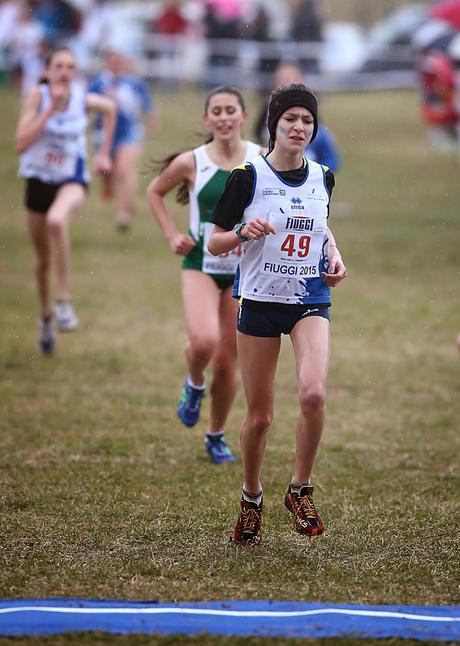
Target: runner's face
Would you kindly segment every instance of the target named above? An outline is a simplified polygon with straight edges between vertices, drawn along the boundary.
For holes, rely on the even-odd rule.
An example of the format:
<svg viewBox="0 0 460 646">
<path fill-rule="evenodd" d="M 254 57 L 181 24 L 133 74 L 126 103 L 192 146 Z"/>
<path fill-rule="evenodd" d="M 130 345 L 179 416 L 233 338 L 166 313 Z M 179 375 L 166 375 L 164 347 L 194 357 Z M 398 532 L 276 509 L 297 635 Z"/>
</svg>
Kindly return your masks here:
<svg viewBox="0 0 460 646">
<path fill-rule="evenodd" d="M 291 107 L 283 113 L 279 120 L 277 125 L 275 146 L 281 147 L 291 152 L 303 152 L 305 146 L 309 143 L 313 133 L 314 127 L 314 119 L 312 114 L 306 107 Z"/>
<path fill-rule="evenodd" d="M 238 100 L 237 96 L 229 93 L 220 93 L 212 96 L 209 101 L 208 107 L 203 119 L 206 126 L 210 131 L 215 139 L 224 141 L 233 139 L 241 134 L 241 128 L 247 118 L 247 114 L 242 108 Z"/>
<path fill-rule="evenodd" d="M 66 51 L 58 51 L 53 56 L 50 62 L 47 72 L 48 79 L 50 83 L 59 83 L 67 85 L 72 81 L 75 75 L 75 68 L 76 70 L 75 60 L 72 54 Z"/>
<path fill-rule="evenodd" d="M 121 55 L 115 52 L 112 52 L 107 55 L 106 60 L 106 64 L 108 69 L 115 75 L 120 74 L 123 72 L 124 63 L 123 58 Z"/>
</svg>

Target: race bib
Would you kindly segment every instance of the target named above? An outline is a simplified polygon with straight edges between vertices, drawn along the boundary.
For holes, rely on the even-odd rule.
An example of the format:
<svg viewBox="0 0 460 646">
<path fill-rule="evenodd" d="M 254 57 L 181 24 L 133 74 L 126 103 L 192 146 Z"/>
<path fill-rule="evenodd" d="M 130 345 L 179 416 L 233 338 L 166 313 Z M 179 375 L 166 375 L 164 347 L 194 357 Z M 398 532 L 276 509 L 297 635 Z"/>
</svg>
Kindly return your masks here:
<svg viewBox="0 0 460 646">
<path fill-rule="evenodd" d="M 63 179 L 71 178 L 75 174 L 76 162 L 76 146 L 67 144 L 64 146 L 54 141 L 44 138 L 39 149 L 37 156 L 37 166 L 45 171 L 50 177 L 59 181 Z"/>
<path fill-rule="evenodd" d="M 278 211 L 271 212 L 268 217 L 269 222 L 273 225 L 278 233 L 266 235 L 261 262 L 261 272 L 265 275 L 303 277 L 319 277 L 319 263 L 322 251 L 326 230 L 321 218 L 316 218 L 302 214 L 294 214 L 287 209 L 279 208 Z"/>
<path fill-rule="evenodd" d="M 214 225 L 207 221 L 204 225 L 203 258 L 202 271 L 208 274 L 221 274 L 234 275 L 236 272 L 242 252 L 241 248 L 241 244 L 228 252 L 217 256 L 212 255 L 208 250 L 208 242 Z"/>
</svg>

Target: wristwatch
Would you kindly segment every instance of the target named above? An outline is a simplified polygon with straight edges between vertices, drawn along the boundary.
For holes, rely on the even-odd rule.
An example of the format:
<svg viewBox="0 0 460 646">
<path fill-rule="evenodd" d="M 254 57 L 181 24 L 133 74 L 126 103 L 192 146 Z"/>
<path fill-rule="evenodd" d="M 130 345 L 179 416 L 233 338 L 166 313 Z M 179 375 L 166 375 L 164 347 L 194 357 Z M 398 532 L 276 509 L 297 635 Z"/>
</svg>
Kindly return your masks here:
<svg viewBox="0 0 460 646">
<path fill-rule="evenodd" d="M 250 238 L 246 237 L 241 234 L 241 232 L 245 225 L 245 223 L 239 223 L 234 226 L 233 230 L 238 238 L 241 242 L 246 242 L 250 240 Z"/>
</svg>

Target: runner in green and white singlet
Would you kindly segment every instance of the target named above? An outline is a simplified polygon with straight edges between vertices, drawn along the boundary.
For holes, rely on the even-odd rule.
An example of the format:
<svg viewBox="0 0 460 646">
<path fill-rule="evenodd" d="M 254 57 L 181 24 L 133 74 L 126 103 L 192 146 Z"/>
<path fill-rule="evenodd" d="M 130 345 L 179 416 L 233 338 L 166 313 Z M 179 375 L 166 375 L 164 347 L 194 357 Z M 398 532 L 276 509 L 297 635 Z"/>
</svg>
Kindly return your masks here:
<svg viewBox="0 0 460 646">
<path fill-rule="evenodd" d="M 190 205 L 190 236 L 196 241 L 196 245 L 184 259 L 183 264 L 183 269 L 196 269 L 212 276 L 216 283 L 221 289 L 232 285 L 240 257 L 240 246 L 218 257 L 211 255 L 207 249 L 207 241 L 213 226 L 210 220 L 230 174 L 230 170 L 219 168 L 206 151 L 207 145 L 203 145 L 193 151 L 196 165 L 196 177 L 194 185 L 189 191 Z M 246 153 L 243 162 L 248 161 L 260 154 L 260 146 L 252 142 L 247 142 Z"/>
<path fill-rule="evenodd" d="M 207 240 L 213 226 L 210 221 L 231 170 L 259 154 L 259 146 L 242 138 L 242 128 L 247 118 L 244 101 L 239 91 L 231 87 L 220 87 L 210 92 L 205 103 L 203 122 L 210 134 L 207 143 L 193 150 L 170 156 L 159 175 L 151 182 L 147 192 L 149 205 L 174 254 L 184 257 L 182 268 L 182 288 L 184 312 L 188 335 L 185 353 L 188 370 L 177 409 L 178 417 L 185 426 L 192 427 L 198 422 L 201 404 L 205 391 L 205 370 L 210 365 L 212 369 L 209 424 L 205 440 L 205 447 L 212 461 L 216 463 L 228 462 L 235 459 L 224 438 L 224 428 L 237 388 L 237 357 L 235 328 L 237 303 L 232 297 L 233 278 L 239 261 L 239 249 L 215 257 L 207 251 Z M 166 206 L 165 195 L 179 186 L 178 202 L 190 204 L 189 232 L 185 234 L 178 231 Z"/>
</svg>

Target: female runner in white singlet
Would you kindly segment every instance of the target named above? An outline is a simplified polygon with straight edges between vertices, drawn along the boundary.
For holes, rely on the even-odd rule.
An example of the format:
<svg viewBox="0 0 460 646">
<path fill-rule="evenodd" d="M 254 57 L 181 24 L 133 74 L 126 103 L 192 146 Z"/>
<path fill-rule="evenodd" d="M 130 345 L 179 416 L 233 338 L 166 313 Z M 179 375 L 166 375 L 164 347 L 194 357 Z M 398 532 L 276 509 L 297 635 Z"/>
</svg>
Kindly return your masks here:
<svg viewBox="0 0 460 646">
<path fill-rule="evenodd" d="M 298 386 L 299 415 L 296 430 L 296 458 L 294 474 L 285 495 L 285 506 L 294 515 L 296 531 L 310 537 L 324 532 L 324 524 L 313 502 L 313 489 L 310 478 L 324 425 L 325 390 L 329 356 L 329 321 L 330 289 L 346 277 L 346 270 L 328 224 L 329 202 L 335 179 L 328 168 L 304 157 L 304 149 L 314 138 L 318 130 L 317 99 L 302 83 L 283 87 L 272 94 L 268 110 L 269 147 L 267 155 L 258 157 L 244 168 L 232 172 L 212 218 L 215 225 L 208 244 L 209 251 L 214 254 L 228 252 L 243 241 L 243 252 L 235 281 L 236 295 L 240 300 L 237 325 L 238 352 L 248 410 L 241 429 L 244 480 L 239 515 L 231 540 L 238 545 L 256 544 L 260 540 L 263 497 L 260 479 L 267 434 L 273 416 L 275 376 L 282 333 L 290 336 L 295 357 Z"/>
<path fill-rule="evenodd" d="M 76 64 L 73 53 L 65 48 L 59 48 L 50 55 L 46 69 L 46 80 L 35 87 L 26 96 L 20 113 L 16 134 L 16 149 L 20 156 L 19 175 L 26 179 L 25 200 L 28 228 L 35 252 L 35 269 L 40 309 L 38 328 L 38 342 L 43 352 L 51 354 L 55 345 L 55 335 L 50 296 L 50 263 L 52 257 L 55 264 L 58 294 L 54 310 L 57 326 L 60 331 L 74 330 L 79 324 L 72 304 L 69 283 L 69 260 L 70 254 L 69 225 L 71 217 L 84 202 L 89 178 L 87 164 L 86 141 L 87 111 L 95 111 L 103 113 L 106 123 L 104 140 L 94 159 L 95 172 L 109 172 L 111 168 L 110 151 L 115 123 L 115 105 L 112 100 L 87 92 L 75 82 Z"/>
</svg>

